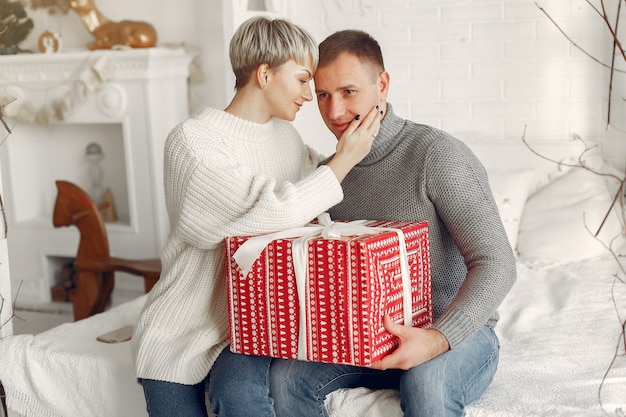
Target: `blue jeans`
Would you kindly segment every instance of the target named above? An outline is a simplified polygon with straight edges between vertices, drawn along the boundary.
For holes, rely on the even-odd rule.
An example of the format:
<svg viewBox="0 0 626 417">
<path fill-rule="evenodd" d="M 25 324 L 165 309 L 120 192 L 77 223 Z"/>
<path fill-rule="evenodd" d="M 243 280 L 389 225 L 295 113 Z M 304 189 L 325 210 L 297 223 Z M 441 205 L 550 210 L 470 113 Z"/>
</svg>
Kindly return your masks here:
<svg viewBox="0 0 626 417">
<path fill-rule="evenodd" d="M 253 356 L 231 353 L 228 345 L 220 354 L 213 365 L 209 375 L 208 398 L 213 413 L 219 417 L 275 417 L 273 403 L 269 390 L 269 370 L 273 360 L 269 357 Z"/>
<path fill-rule="evenodd" d="M 277 417 L 321 417 L 329 416 L 324 406 L 324 401 L 327 395 L 340 388 L 365 387 L 399 389 L 401 396 L 401 407 L 406 417 L 424 416 L 428 417 L 461 416 L 465 415 L 465 406 L 479 398 L 489 385 L 497 368 L 499 353 L 499 344 L 497 336 L 489 327 L 483 326 L 459 346 L 423 364 L 405 371 L 392 370 L 386 371 L 379 371 L 368 368 L 300 361 L 273 360 L 270 370 L 270 386 Z M 263 401 L 263 398 L 247 399 L 254 402 Z"/>
<path fill-rule="evenodd" d="M 462 416 L 466 405 L 479 398 L 491 382 L 497 368 L 499 348 L 497 336 L 490 327 L 485 326 L 472 335 L 461 345 L 421 365 L 406 371 L 395 370 L 381 371 L 368 368 L 312 362 L 297 361 L 233 354 L 228 347 L 221 353 L 211 371 L 209 379 L 209 399 L 213 412 L 220 417 L 259 417 L 328 416 L 324 406 L 325 396 L 340 388 L 365 387 L 373 389 L 398 389 L 401 394 L 401 405 L 405 416 Z"/>
<path fill-rule="evenodd" d="M 207 417 L 205 394 L 206 380 L 196 385 L 187 385 L 170 382 L 145 379 L 140 379 L 146 401 L 147 410 L 150 417 Z"/>
</svg>

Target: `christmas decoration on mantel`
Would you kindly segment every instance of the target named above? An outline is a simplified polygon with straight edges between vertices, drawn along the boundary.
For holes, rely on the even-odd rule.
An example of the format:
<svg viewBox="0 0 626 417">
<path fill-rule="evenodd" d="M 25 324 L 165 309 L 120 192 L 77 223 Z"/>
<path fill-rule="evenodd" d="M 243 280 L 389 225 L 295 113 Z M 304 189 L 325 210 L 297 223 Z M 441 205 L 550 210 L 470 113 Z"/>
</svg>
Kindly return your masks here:
<svg viewBox="0 0 626 417">
<path fill-rule="evenodd" d="M 9 0 L 0 0 L 0 55 L 14 54 L 31 51 L 21 49 L 19 45 L 30 33 L 34 27 L 34 23 L 28 16 L 21 1 Z"/>
<path fill-rule="evenodd" d="M 62 39 L 59 33 L 51 30 L 46 29 L 39 37 L 38 42 L 38 48 L 40 52 L 45 53 L 49 53 L 60 52 L 62 48 Z"/>
<path fill-rule="evenodd" d="M 108 117 L 115 117 L 124 111 L 126 107 L 126 97 L 125 92 L 114 80 L 114 72 L 108 63 L 106 55 L 88 54 L 83 63 L 77 68 L 70 70 L 71 74 L 68 78 L 47 86 L 42 92 L 42 87 L 33 87 L 27 82 L 20 81 L 18 77 L 12 77 L 0 71 L 0 104 L 2 111 L 3 121 L 14 123 L 18 122 L 45 125 L 55 122 L 62 122 L 69 118 L 74 112 L 74 108 L 87 100 L 90 94 L 94 94 L 96 98 L 95 102 L 102 114 Z M 189 82 L 191 86 L 199 84 L 203 81 L 198 48 L 193 45 L 181 44 L 173 44 L 163 46 L 175 49 L 183 48 L 192 59 L 189 64 Z M 196 100 L 190 91 L 189 101 L 192 108 Z M 43 103 L 39 100 L 41 96 L 45 97 Z"/>
<path fill-rule="evenodd" d="M 45 29 L 40 35 L 38 39 L 37 45 L 39 52 L 48 53 L 61 52 L 63 44 L 61 34 L 57 31 L 51 28 L 49 28 L 46 21 Z M 42 9 L 46 9 L 49 16 L 63 15 L 67 14 L 70 8 L 69 5 L 68 0 L 21 0 L 27 3 L 28 7 L 33 10 Z"/>
<path fill-rule="evenodd" d="M 70 7 L 77 13 L 86 29 L 95 37 L 95 40 L 87 45 L 88 49 L 92 50 L 101 49 L 110 49 L 118 47 L 143 48 L 152 47 L 156 45 L 157 37 L 156 31 L 152 25 L 146 22 L 138 21 L 124 20 L 117 22 L 112 21 L 102 15 L 95 5 L 94 0 L 69 0 Z"/>
<path fill-rule="evenodd" d="M 3 75 L 0 79 L 0 103 L 7 99 L 18 99 L 16 103 L 4 109 L 5 116 L 21 122 L 45 125 L 55 121 L 64 121 L 73 114 L 75 103 L 84 102 L 90 94 L 97 93 L 97 104 L 101 112 L 106 115 L 113 115 L 123 110 L 125 103 L 125 97 L 119 88 L 115 88 L 116 84 L 107 83 L 112 79 L 112 72 L 107 63 L 106 57 L 102 56 L 95 59 L 90 56 L 81 67 L 69 78 L 49 87 L 45 91 L 46 101 L 41 105 L 33 103 L 28 92 L 29 86 L 21 84 L 18 80 L 10 79 Z"/>
</svg>

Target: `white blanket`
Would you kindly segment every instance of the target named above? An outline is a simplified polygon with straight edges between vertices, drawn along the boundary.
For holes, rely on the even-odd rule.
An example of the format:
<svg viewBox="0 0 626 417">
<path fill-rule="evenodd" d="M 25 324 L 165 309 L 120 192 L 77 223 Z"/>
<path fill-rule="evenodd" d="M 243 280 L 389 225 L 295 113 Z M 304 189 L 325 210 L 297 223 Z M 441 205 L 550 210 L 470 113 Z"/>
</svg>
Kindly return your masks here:
<svg viewBox="0 0 626 417">
<path fill-rule="evenodd" d="M 622 417 L 626 415 L 626 359 L 619 319 L 612 301 L 613 275 L 618 271 L 613 259 L 556 266 L 536 271 L 518 263 L 518 280 L 500 309 L 501 318 L 497 327 L 501 345 L 499 368 L 492 383 L 482 398 L 467 408 L 468 417 L 518 417 L 522 416 L 575 417 L 611 416 Z M 360 396 L 342 394 L 329 398 L 329 407 L 335 411 L 333 417 L 402 417 L 397 394 L 391 391 L 377 395 L 364 389 Z M 626 319 L 626 284 L 615 285 L 615 296 L 620 306 L 621 320 Z M 600 393 L 600 383 L 612 363 Z"/>
<path fill-rule="evenodd" d="M 24 416 L 41 417 L 106 417 L 138 417 L 147 415 L 141 387 L 135 380 L 130 347 L 130 343 L 109 344 L 96 341 L 96 336 L 126 325 L 135 323 L 145 300 L 144 296 L 106 312 L 81 321 L 61 325 L 36 336 L 28 335 L 11 336 L 0 340 L 0 380 L 5 388 L 8 408 Z"/>
<path fill-rule="evenodd" d="M 518 264 L 518 281 L 500 309 L 501 319 L 497 328 L 501 343 L 500 366 L 493 382 L 482 398 L 468 408 L 468 417 L 565 416 L 569 417 L 622 416 L 626 414 L 626 361 L 620 323 L 625 317 L 626 284 L 613 285 L 613 275 L 618 272 L 614 259 L 603 259 L 533 270 L 522 264 Z M 81 322 L 63 325 L 36 336 L 24 335 L 8 337 L 0 341 L 0 378 L 6 390 L 9 408 L 29 417 L 97 417 L 138 417 L 147 415 L 140 386 L 135 382 L 129 343 L 106 344 L 95 341 L 96 335 L 135 322 L 145 298 L 141 298 Z M 394 417 L 402 415 L 397 393 L 393 391 L 372 392 L 365 389 L 339 390 L 326 400 L 331 417 Z M 619 317 L 612 301 L 612 290 L 619 301 Z M 598 391 L 606 372 L 603 388 Z"/>
</svg>

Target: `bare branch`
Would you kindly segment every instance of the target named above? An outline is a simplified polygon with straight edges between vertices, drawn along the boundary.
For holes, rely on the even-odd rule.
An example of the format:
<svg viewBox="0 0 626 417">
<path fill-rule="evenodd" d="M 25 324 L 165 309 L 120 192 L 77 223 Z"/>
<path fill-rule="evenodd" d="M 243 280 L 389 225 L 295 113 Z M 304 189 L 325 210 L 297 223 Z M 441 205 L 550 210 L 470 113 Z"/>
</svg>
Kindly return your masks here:
<svg viewBox="0 0 626 417">
<path fill-rule="evenodd" d="M 598 147 L 598 145 L 589 146 L 581 137 L 577 135 L 573 137 L 573 140 L 578 140 L 582 142 L 585 148 L 578 157 L 578 163 L 568 163 L 550 158 L 536 151 L 526 140 L 526 125 L 522 137 L 522 141 L 531 152 L 543 159 L 561 166 L 575 168 L 583 168 L 597 175 L 612 178 L 620 182 L 625 182 L 622 178 L 610 173 L 604 173 L 596 170 L 590 167 L 585 163 L 584 158 L 587 153 Z"/>
<path fill-rule="evenodd" d="M 608 415 L 604 409 L 604 405 L 602 399 L 602 393 L 606 380 L 616 361 L 618 356 L 620 356 L 620 344 L 624 350 L 626 348 L 626 321 L 622 318 L 617 304 L 615 291 L 615 287 L 618 282 L 625 284 L 624 280 L 620 278 L 618 274 L 615 274 L 613 283 L 611 289 L 611 298 L 615 312 L 620 324 L 621 329 L 613 356 L 601 380 L 597 395 L 598 401 L 601 409 Z M 624 273 L 624 269 L 619 261 L 618 263 Z"/>
<path fill-rule="evenodd" d="M 616 297 L 615 290 L 616 285 L 619 284 L 626 285 L 626 280 L 617 273 L 613 275 L 614 280 L 611 289 L 611 302 L 612 300 L 614 310 L 621 328 L 616 347 L 612 358 L 604 373 L 599 386 L 597 396 L 599 404 L 602 410 L 608 415 L 604 409 L 604 405 L 602 399 L 602 392 L 609 374 L 613 368 L 618 356 L 620 356 L 620 346 L 626 350 L 626 321 L 622 316 L 619 309 Z M 604 246 L 606 250 L 610 253 L 620 270 L 622 275 L 626 275 L 626 269 L 623 263 L 623 261 L 613 249 L 611 244 L 617 239 L 617 235 L 608 245 L 596 235 L 593 235 L 594 239 Z M 617 195 L 623 196 L 624 184 L 623 180 Z M 586 228 L 589 233 L 591 233 L 585 221 L 584 223 Z"/>
<path fill-rule="evenodd" d="M 18 287 L 16 294 L 15 299 L 13 303 L 12 314 L 2 323 L 0 323 L 0 329 L 5 326 L 8 322 L 14 318 L 16 318 L 23 321 L 23 319 L 16 315 L 15 312 L 15 304 L 21 288 L 23 281 L 21 281 Z M 0 311 L 2 311 L 4 304 L 5 299 L 0 294 Z"/>
<path fill-rule="evenodd" d="M 5 119 L 6 115 L 4 110 L 6 106 L 15 101 L 17 99 L 14 97 L 10 99 L 9 100 L 9 101 L 5 103 L 0 105 L 0 121 L 3 125 L 7 132 L 10 134 L 12 133 L 11 129 Z"/>
<path fill-rule="evenodd" d="M 0 211 L 2 216 L 4 228 L 4 234 L 0 239 L 2 238 L 6 239 L 8 236 L 8 224 L 7 220 L 5 207 L 3 201 L 1 193 L 0 195 Z"/>
<path fill-rule="evenodd" d="M 618 8 L 616 16 L 616 21 L 615 28 L 612 27 L 608 19 L 608 15 L 605 8 L 603 0 L 601 0 L 602 12 L 599 11 L 590 1 L 591 0 L 586 0 L 587 3 L 601 18 L 610 32 L 612 37 L 614 40 L 618 50 L 626 62 L 626 52 L 622 46 L 619 40 L 617 35 L 619 18 L 621 11 L 621 2 L 618 2 Z M 544 14 L 546 13 L 544 10 Z"/>
<path fill-rule="evenodd" d="M 611 66 L 603 62 L 589 53 L 583 48 L 575 42 L 567 35 L 553 18 L 547 13 L 543 7 L 539 6 L 539 4 L 535 2 L 535 4 L 544 14 L 555 26 L 572 45 L 578 49 L 584 54 L 602 66 L 611 70 Z M 616 69 L 614 70 L 618 72 L 626 73 L 626 70 Z M 621 49 L 621 44 L 619 44 L 619 45 Z"/>
</svg>

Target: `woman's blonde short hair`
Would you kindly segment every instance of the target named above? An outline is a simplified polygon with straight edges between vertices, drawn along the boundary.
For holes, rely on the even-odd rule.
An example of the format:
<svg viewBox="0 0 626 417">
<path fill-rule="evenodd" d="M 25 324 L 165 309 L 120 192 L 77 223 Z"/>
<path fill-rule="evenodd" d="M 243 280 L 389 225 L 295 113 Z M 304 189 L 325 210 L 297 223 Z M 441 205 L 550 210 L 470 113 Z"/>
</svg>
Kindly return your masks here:
<svg viewBox="0 0 626 417">
<path fill-rule="evenodd" d="M 317 68 L 318 58 L 318 49 L 317 44 L 311 35 L 303 28 L 284 19 L 278 18 L 273 19 L 265 16 L 257 16 L 244 21 L 236 31 L 231 40 L 229 50 L 231 65 L 236 78 L 235 89 L 245 86 L 249 81 L 255 70 L 262 64 L 268 64 L 271 68 L 275 68 L 292 59 L 300 64 L 305 64 L 310 56 L 313 63 L 313 72 Z"/>
</svg>

